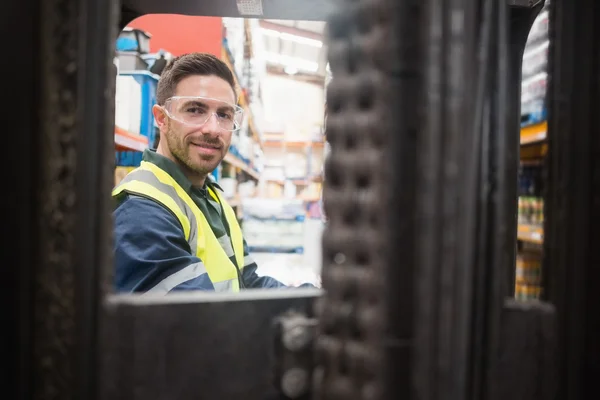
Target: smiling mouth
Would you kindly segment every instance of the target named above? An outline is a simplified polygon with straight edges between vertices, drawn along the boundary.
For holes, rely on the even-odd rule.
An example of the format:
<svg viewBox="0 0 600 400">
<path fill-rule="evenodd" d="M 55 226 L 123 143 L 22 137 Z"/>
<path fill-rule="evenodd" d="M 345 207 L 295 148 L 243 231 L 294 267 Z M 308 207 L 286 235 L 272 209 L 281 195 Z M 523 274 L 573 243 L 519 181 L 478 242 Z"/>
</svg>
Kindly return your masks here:
<svg viewBox="0 0 600 400">
<path fill-rule="evenodd" d="M 198 143 L 191 143 L 193 146 L 205 149 L 214 150 L 220 150 L 221 148 L 221 146 L 216 144 Z"/>
</svg>

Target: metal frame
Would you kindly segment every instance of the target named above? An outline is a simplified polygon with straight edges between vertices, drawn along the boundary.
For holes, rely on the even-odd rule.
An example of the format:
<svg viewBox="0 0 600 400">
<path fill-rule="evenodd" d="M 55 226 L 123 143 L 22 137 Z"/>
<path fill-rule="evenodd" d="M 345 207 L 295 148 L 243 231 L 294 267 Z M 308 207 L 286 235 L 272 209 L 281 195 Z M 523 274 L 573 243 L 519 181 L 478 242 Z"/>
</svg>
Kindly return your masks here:
<svg viewBox="0 0 600 400">
<path fill-rule="evenodd" d="M 496 398 L 498 380 L 504 378 L 501 349 L 511 349 L 506 334 L 505 301 L 512 294 L 514 281 L 516 230 L 516 180 L 519 157 L 519 111 L 521 62 L 528 32 L 542 4 L 529 8 L 507 8 L 500 2 L 482 1 L 477 5 L 470 2 L 433 2 L 423 13 L 439 18 L 424 22 L 430 33 L 427 39 L 425 64 L 426 99 L 423 107 L 427 112 L 424 134 L 417 149 L 417 199 L 413 206 L 420 210 L 415 228 L 418 252 L 415 259 L 416 289 L 416 322 L 414 360 L 414 385 L 416 397 L 425 399 L 446 398 L 477 399 Z M 464 29 L 458 32 L 452 25 L 452 15 L 464 15 Z M 514 387 L 526 386 L 523 376 L 512 375 Z M 535 319 L 536 310 L 529 315 Z M 398 188 L 407 187 L 398 182 Z"/>
<path fill-rule="evenodd" d="M 13 37 L 18 32 L 21 36 L 21 40 L 8 41 L 5 48 L 6 54 L 11 54 L 12 61 L 5 64 L 2 70 L 5 77 L 4 88 L 20 106 L 14 109 L 5 127 L 7 134 L 4 139 L 5 153 L 2 161 L 3 181 L 11 187 L 2 227 L 7 241 L 3 243 L 2 265 L 12 266 L 5 271 L 0 314 L 6 327 L 0 337 L 0 362 L 6 398 L 31 398 L 30 376 L 22 371 L 32 371 L 32 350 L 29 336 L 33 322 L 31 313 L 33 277 L 31 269 L 39 260 L 39 253 L 31 248 L 31 243 L 39 243 L 39 230 L 37 226 L 39 218 L 38 203 L 35 198 L 40 180 L 38 172 L 39 162 L 36 156 L 40 138 L 34 133 L 39 131 L 41 123 L 35 112 L 40 107 L 39 94 L 40 77 L 36 68 L 41 58 L 38 52 L 29 50 L 38 48 L 40 13 L 39 7 L 32 7 L 24 2 L 12 3 L 0 13 L 0 31 L 3 37 Z M 16 76 L 20 79 L 7 79 Z M 20 166 L 18 173 L 14 168 Z"/>
<path fill-rule="evenodd" d="M 313 316 L 312 303 L 321 293 L 316 288 L 278 291 L 246 291 L 239 294 L 181 294 L 161 298 L 138 296 L 111 296 L 107 299 L 108 321 L 104 355 L 104 380 L 102 398 L 114 400 L 140 400 L 153 398 L 168 399 L 182 398 L 233 399 L 276 399 L 281 386 L 287 383 L 284 379 L 286 373 L 295 368 L 310 375 L 311 360 L 291 357 L 286 364 L 281 362 L 286 345 L 293 350 L 304 350 L 301 342 L 295 349 L 293 339 L 285 341 L 278 333 L 276 322 L 290 312 L 308 319 Z M 307 331 L 306 345 L 310 342 L 312 333 Z"/>
<path fill-rule="evenodd" d="M 558 362 L 558 388 L 556 398 L 567 399 L 580 399 L 595 388 L 600 368 L 600 348 L 598 340 L 600 333 L 600 316 L 598 312 L 600 273 L 600 239 L 598 227 L 600 223 L 600 208 L 598 201 L 600 194 L 600 132 L 597 115 L 597 109 L 600 99 L 598 80 L 600 45 L 600 10 L 597 3 L 589 0 L 553 1 L 550 11 L 551 39 L 549 58 L 549 121 L 547 189 L 545 194 L 544 265 L 546 300 L 554 304 L 557 310 Z"/>
<path fill-rule="evenodd" d="M 15 61 L 8 64 L 7 91 L 19 102 L 7 126 L 5 172 L 22 163 L 25 169 L 8 178 L 19 195 L 11 197 L 3 226 L 9 230 L 7 267 L 4 315 L 15 329 L 6 331 L 3 349 L 16 354 L 2 358 L 9 380 L 2 392 L 9 398 L 129 399 L 190 394 L 216 398 L 244 393 L 246 398 L 311 397 L 290 370 L 315 368 L 314 396 L 345 398 L 495 399 L 503 392 L 513 400 L 534 393 L 545 399 L 554 393 L 536 381 L 528 386 L 526 374 L 505 373 L 518 361 L 521 352 L 509 326 L 531 333 L 527 369 L 552 382 L 553 335 L 553 323 L 558 323 L 561 398 L 578 398 L 597 376 L 595 337 L 600 329 L 594 283 L 600 282 L 595 231 L 588 228 L 600 218 L 591 200 L 598 195 L 597 162 L 600 143 L 592 109 L 599 92 L 592 84 L 598 58 L 579 71 L 574 64 L 578 54 L 597 54 L 598 41 L 584 42 L 576 38 L 592 34 L 599 13 L 593 0 L 563 1 L 553 17 L 556 23 L 552 89 L 553 106 L 550 118 L 550 177 L 547 230 L 548 299 L 557 306 L 558 322 L 550 305 L 540 304 L 529 309 L 503 300 L 510 295 L 516 230 L 516 165 L 518 154 L 518 80 L 524 41 L 540 3 L 517 2 L 507 16 L 504 4 L 482 0 L 480 10 L 467 0 L 417 2 L 385 0 L 309 3 L 264 1 L 265 18 L 321 18 L 340 4 L 340 11 L 332 16 L 330 57 L 336 78 L 330 88 L 328 129 L 338 137 L 327 176 L 341 183 L 330 184 L 326 196 L 333 211 L 324 246 L 324 296 L 314 291 L 246 293 L 236 299 L 196 296 L 172 297 L 159 301 L 137 297 L 103 297 L 110 292 L 110 217 L 112 96 L 112 54 L 118 18 L 116 1 L 74 0 L 41 0 L 33 3 L 11 2 L 1 25 L 7 38 L 18 30 L 30 46 L 8 42 Z M 171 11 L 238 16 L 233 0 L 216 9 L 216 2 L 171 2 L 147 1 L 125 0 L 120 25 L 143 12 Z M 311 324 L 313 302 L 319 320 L 314 361 L 309 346 L 294 352 L 280 333 L 286 313 L 294 311 Z M 394 166 L 390 185 L 363 177 L 350 156 L 357 145 L 368 154 L 384 154 L 367 165 L 374 170 L 385 164 Z M 345 123 L 343 109 L 357 102 L 366 116 L 388 115 L 368 143 L 353 124 Z M 489 65 L 472 63 L 486 34 L 497 47 L 483 49 Z M 451 10 L 465 16 L 464 31 L 452 30 Z M 209 380 L 197 363 L 227 366 L 213 371 L 218 379 Z M 342 196 L 355 185 L 378 196 Z M 480 114 L 470 122 L 461 118 L 478 105 Z M 353 220 L 345 211 L 361 208 L 361 219 Z M 415 116 L 424 111 L 429 116 L 424 127 Z M 483 153 L 460 153 L 465 140 L 473 151 Z M 511 394 L 493 389 L 516 387 Z M 570 107 L 558 101 L 571 95 Z M 445 73 L 450 71 L 463 79 L 456 81 Z M 475 215 L 461 213 L 473 205 Z M 480 25 L 480 11 L 489 17 Z M 178 375 L 173 366 L 187 370 Z M 434 26 L 443 27 L 441 38 Z M 368 242 L 369 252 L 359 251 Z"/>
<path fill-rule="evenodd" d="M 99 324 L 103 274 L 110 264 L 110 218 L 108 189 L 111 181 L 112 149 L 107 131 L 112 126 L 111 91 L 113 42 L 116 37 L 117 2 L 87 0 L 53 0 L 12 3 L 2 12 L 4 37 L 19 37 L 25 40 L 10 41 L 8 52 L 14 61 L 6 65 L 5 78 L 7 90 L 18 104 L 6 129 L 6 151 L 10 156 L 4 160 L 4 170 L 12 174 L 14 198 L 6 218 L 6 226 L 12 230 L 9 241 L 4 244 L 11 258 L 2 263 L 11 267 L 5 281 L 14 289 L 4 303 L 12 317 L 7 323 L 14 328 L 3 345 L 9 346 L 15 357 L 3 357 L 2 362 L 11 368 L 5 396 L 12 398 L 95 398 L 98 379 Z"/>
<path fill-rule="evenodd" d="M 164 13 L 229 17 L 240 17 L 274 19 L 309 20 L 325 20 L 338 11 L 346 0 L 306 0 L 299 2 L 292 0 L 242 0 L 202 1 L 177 0 L 167 3 L 160 0 L 123 0 L 123 6 L 139 15 Z M 237 3 L 245 3 L 257 2 L 262 4 L 263 15 L 247 15 L 240 13 Z"/>
</svg>

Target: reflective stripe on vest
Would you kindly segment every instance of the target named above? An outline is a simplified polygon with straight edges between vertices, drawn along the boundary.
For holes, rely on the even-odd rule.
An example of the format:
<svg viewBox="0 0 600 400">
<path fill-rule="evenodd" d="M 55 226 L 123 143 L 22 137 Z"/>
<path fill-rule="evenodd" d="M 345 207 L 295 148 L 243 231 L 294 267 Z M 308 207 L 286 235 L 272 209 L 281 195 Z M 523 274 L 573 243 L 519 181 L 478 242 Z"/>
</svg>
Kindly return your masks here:
<svg viewBox="0 0 600 400">
<path fill-rule="evenodd" d="M 217 239 L 204 215 L 184 189 L 167 173 L 154 164 L 142 161 L 140 167 L 130 172 L 113 191 L 113 198 L 124 192 L 148 198 L 157 202 L 172 212 L 180 222 L 185 238 L 188 243 L 193 254 L 202 260 L 203 265 L 193 264 L 169 276 L 149 291 L 149 293 L 167 293 L 176 286 L 201 275 L 205 271 L 208 275 L 216 291 L 239 291 L 239 284 L 236 266 L 232 262 L 229 257 L 234 255 L 240 270 L 244 267 L 243 238 L 235 213 L 216 191 L 208 188 L 209 194 L 222 205 L 231 232 L 231 242 L 227 236 Z"/>
</svg>

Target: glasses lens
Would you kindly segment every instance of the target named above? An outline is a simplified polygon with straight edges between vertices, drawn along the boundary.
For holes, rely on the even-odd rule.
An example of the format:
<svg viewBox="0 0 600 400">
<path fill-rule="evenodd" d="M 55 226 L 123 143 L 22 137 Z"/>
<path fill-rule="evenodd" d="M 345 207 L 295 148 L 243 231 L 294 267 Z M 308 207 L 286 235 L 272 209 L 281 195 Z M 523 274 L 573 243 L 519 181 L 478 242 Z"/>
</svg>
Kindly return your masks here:
<svg viewBox="0 0 600 400">
<path fill-rule="evenodd" d="M 240 128 L 243 117 L 243 111 L 240 107 L 216 99 L 197 97 L 175 97 L 170 99 L 165 103 L 165 107 L 172 118 L 180 122 L 193 126 L 202 126 L 214 115 L 219 127 L 222 129 L 232 131 Z"/>
</svg>

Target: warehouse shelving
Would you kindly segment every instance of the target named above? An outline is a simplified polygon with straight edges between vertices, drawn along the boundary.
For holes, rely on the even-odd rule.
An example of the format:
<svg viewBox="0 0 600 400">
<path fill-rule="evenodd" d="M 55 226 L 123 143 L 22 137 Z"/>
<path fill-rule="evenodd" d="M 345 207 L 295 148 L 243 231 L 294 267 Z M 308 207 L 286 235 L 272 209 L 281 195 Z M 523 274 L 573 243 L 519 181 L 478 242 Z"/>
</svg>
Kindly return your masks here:
<svg viewBox="0 0 600 400">
<path fill-rule="evenodd" d="M 520 140 L 521 146 L 520 155 L 521 165 L 525 166 L 529 165 L 541 166 L 543 157 L 545 156 L 548 147 L 546 142 L 547 134 L 547 120 L 542 122 L 530 125 L 522 128 Z M 543 243 L 543 228 L 539 226 L 524 224 L 518 224 L 517 239 L 522 242 L 541 244 Z"/>
<path fill-rule="evenodd" d="M 258 180 L 260 176 L 259 176 L 258 172 L 253 169 L 247 164 L 243 161 L 235 156 L 231 153 L 228 153 L 225 157 L 223 161 L 226 162 L 243 171 L 255 179 Z"/>
<path fill-rule="evenodd" d="M 143 151 L 149 147 L 149 143 L 148 138 L 142 135 L 137 134 L 129 132 L 119 127 L 115 126 L 115 151 Z"/>
<path fill-rule="evenodd" d="M 313 149 L 324 149 L 325 141 L 292 141 L 280 139 L 284 134 L 270 134 L 270 138 L 264 142 L 264 148 L 278 149 L 284 152 L 298 150 L 306 152 L 305 156 L 309 159 L 311 159 L 311 155 L 310 151 Z M 322 183 L 322 175 L 313 173 L 310 166 L 307 166 L 306 176 L 287 177 L 283 179 L 281 178 L 271 178 L 267 179 L 268 182 L 278 184 L 282 186 L 286 184 L 286 182 L 290 182 L 297 186 L 307 186 L 313 183 Z M 277 139 L 274 137 L 280 137 Z"/>
<path fill-rule="evenodd" d="M 542 122 L 530 125 L 522 128 L 520 138 L 521 145 L 525 145 L 530 144 L 542 142 L 546 139 L 548 126 L 547 121 L 542 121 Z"/>
<path fill-rule="evenodd" d="M 241 205 L 241 198 L 238 196 L 234 196 L 236 197 L 229 198 L 227 199 L 227 203 L 232 207 L 237 207 Z"/>
<path fill-rule="evenodd" d="M 242 89 L 239 98 L 239 105 L 244 109 L 247 114 L 249 127 L 253 137 L 256 141 L 262 148 L 263 144 L 261 136 L 256 128 L 253 116 L 250 107 L 248 100 L 244 91 L 240 83 L 232 63 L 230 54 L 225 44 L 222 47 L 222 59 L 233 73 L 235 81 L 237 87 Z"/>
<path fill-rule="evenodd" d="M 293 247 L 287 247 L 265 246 L 249 246 L 248 250 L 251 253 L 263 253 L 286 254 L 303 254 L 304 250 L 303 246 Z"/>
<path fill-rule="evenodd" d="M 264 142 L 264 147 L 268 147 L 275 148 L 280 147 L 284 149 L 293 148 L 301 148 L 301 149 L 310 147 L 315 148 L 324 148 L 324 141 L 295 141 L 273 140 L 269 140 Z"/>
<path fill-rule="evenodd" d="M 542 227 L 531 225 L 523 224 L 519 224 L 518 229 L 518 239 L 522 241 L 531 243 L 542 244 L 543 242 L 543 231 Z"/>
<path fill-rule="evenodd" d="M 273 178 L 266 179 L 266 181 L 283 185 L 288 181 L 296 185 L 302 186 L 303 185 L 308 185 L 312 183 L 322 183 L 324 178 L 320 175 L 315 175 L 308 177 L 304 178 L 290 179 L 271 179 Z"/>
<path fill-rule="evenodd" d="M 258 144 L 262 150 L 263 144 L 262 138 L 257 129 L 247 96 L 234 69 L 231 54 L 227 46 L 226 40 L 224 39 L 221 50 L 221 58 L 233 73 L 236 86 L 241 90 L 239 97 L 238 103 L 244 110 L 248 122 L 248 126 L 253 139 Z M 252 178 L 258 181 L 260 177 L 259 173 L 252 167 L 251 163 L 246 162 L 229 151 L 223 161 L 246 173 Z M 236 202 L 234 198 L 230 203 L 234 202 L 234 206 L 240 208 L 241 203 L 238 197 Z"/>
</svg>

